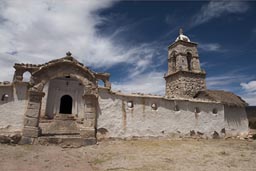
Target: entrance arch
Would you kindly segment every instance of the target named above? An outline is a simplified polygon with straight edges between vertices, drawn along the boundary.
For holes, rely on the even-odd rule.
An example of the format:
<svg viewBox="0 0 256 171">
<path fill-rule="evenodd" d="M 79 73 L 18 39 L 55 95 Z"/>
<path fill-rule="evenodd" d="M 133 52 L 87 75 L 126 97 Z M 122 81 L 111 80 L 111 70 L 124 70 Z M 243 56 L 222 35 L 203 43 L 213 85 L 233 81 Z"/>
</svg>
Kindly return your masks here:
<svg viewBox="0 0 256 171">
<path fill-rule="evenodd" d="M 23 133 L 22 137 L 26 139 L 27 143 L 32 143 L 33 139 L 47 134 L 47 130 L 43 130 L 43 125 L 48 125 L 50 126 L 56 124 L 62 118 L 61 114 L 59 119 L 57 116 L 55 121 L 54 115 L 56 115 L 59 113 L 67 114 L 67 121 L 64 116 L 64 121 L 76 123 L 76 119 L 81 119 L 74 116 L 75 117 L 68 117 L 73 113 L 75 116 L 76 99 L 77 96 L 72 94 L 66 95 L 70 93 L 64 92 L 60 92 L 53 98 L 49 100 L 49 103 L 57 97 L 58 101 L 55 102 L 56 106 L 51 116 L 52 121 L 42 122 L 42 127 L 39 126 L 40 120 L 40 111 L 42 104 L 42 100 L 45 94 L 45 92 L 50 93 L 47 91 L 44 92 L 44 88 L 49 81 L 59 78 L 65 78 L 69 77 L 77 81 L 84 86 L 82 93 L 78 93 L 82 96 L 81 102 L 84 103 L 83 109 L 81 116 L 82 123 L 79 127 L 79 132 L 81 137 L 91 139 L 89 140 L 95 139 L 97 108 L 98 93 L 97 80 L 100 75 L 98 75 L 87 68 L 77 61 L 72 57 L 68 56 L 63 58 L 51 61 L 45 64 L 39 65 L 31 65 L 24 67 L 32 67 L 33 70 L 31 78 L 32 87 L 28 91 L 28 102 L 27 109 L 24 115 L 25 115 Z M 62 130 L 61 134 L 69 133 L 69 125 L 65 125 L 66 131 Z M 23 75 L 16 72 L 17 80 Z M 55 129 L 51 135 L 57 135 Z M 103 74 L 102 78 L 105 78 Z"/>
<path fill-rule="evenodd" d="M 59 113 L 66 114 L 72 114 L 72 104 L 73 100 L 71 96 L 67 95 L 65 95 L 61 97 L 60 102 L 60 106 Z"/>
</svg>

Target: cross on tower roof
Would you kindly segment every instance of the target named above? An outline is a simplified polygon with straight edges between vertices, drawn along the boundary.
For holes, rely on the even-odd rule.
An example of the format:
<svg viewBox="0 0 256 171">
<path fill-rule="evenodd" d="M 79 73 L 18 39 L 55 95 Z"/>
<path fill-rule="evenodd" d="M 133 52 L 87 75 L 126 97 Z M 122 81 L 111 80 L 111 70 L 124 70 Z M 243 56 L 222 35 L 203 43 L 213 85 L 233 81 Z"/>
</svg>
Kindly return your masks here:
<svg viewBox="0 0 256 171">
<path fill-rule="evenodd" d="M 67 56 L 71 56 L 72 54 L 69 50 L 66 54 Z"/>
<path fill-rule="evenodd" d="M 179 30 L 179 34 L 182 35 L 183 35 L 183 29 L 181 27 Z"/>
</svg>

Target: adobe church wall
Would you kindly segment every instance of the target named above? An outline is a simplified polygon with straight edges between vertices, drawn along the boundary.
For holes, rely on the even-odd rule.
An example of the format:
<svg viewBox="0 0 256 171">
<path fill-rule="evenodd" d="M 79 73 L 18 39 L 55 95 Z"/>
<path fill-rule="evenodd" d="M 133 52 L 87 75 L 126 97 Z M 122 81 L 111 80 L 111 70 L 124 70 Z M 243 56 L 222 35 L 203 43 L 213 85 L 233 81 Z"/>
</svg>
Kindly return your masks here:
<svg viewBox="0 0 256 171">
<path fill-rule="evenodd" d="M 16 132 L 21 132 L 23 127 L 24 121 L 24 115 L 27 105 L 27 101 L 28 96 L 27 95 L 28 83 L 22 82 L 18 83 L 14 83 L 7 86 L 0 86 L 0 93 L 1 97 L 6 94 L 9 96 L 5 98 L 2 100 L 1 98 L 0 107 L 0 134 L 6 134 Z"/>
<path fill-rule="evenodd" d="M 168 100 L 161 97 L 154 96 L 122 95 L 123 94 L 109 92 L 108 90 L 100 89 L 99 94 L 99 107 L 97 125 L 98 130 L 97 137 L 98 139 L 111 137 L 115 138 L 138 137 L 163 137 L 184 136 L 188 136 L 196 134 L 206 137 L 212 137 L 215 131 L 221 136 L 222 135 L 221 130 L 225 129 L 224 112 L 224 108 L 222 104 L 218 103 L 196 102 L 185 100 Z M 133 108 L 128 108 L 128 102 L 133 102 Z M 152 109 L 152 104 L 157 106 L 156 110 Z M 213 110 L 218 112 L 213 114 Z"/>
<path fill-rule="evenodd" d="M 226 131 L 228 136 L 239 136 L 237 135 L 245 136 L 248 134 L 249 124 L 245 108 L 244 107 L 226 106 L 226 105 L 224 106 L 225 118 L 224 116 L 225 121 L 225 125 Z"/>
</svg>

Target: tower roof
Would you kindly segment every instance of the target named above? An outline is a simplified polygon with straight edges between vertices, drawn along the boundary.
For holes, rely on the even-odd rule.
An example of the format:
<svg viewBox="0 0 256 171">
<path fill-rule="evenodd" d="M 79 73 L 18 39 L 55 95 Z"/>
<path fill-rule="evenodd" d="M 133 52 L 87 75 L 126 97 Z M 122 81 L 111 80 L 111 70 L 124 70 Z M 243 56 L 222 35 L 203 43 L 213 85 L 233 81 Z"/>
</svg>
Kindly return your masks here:
<svg viewBox="0 0 256 171">
<path fill-rule="evenodd" d="M 178 40 L 187 41 L 185 42 L 190 42 L 190 40 L 187 36 L 183 34 L 183 30 L 181 27 L 179 31 L 179 35 L 176 39 L 175 42 L 177 42 Z"/>
</svg>

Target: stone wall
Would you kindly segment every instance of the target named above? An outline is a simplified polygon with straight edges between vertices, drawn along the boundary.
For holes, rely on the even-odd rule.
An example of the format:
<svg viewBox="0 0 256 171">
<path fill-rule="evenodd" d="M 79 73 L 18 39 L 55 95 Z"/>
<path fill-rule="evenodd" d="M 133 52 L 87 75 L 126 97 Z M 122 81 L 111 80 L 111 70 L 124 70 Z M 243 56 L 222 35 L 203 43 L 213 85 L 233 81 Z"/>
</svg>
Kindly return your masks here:
<svg viewBox="0 0 256 171">
<path fill-rule="evenodd" d="M 205 75 L 204 73 L 200 73 L 182 72 L 181 71 L 166 77 L 166 96 L 169 97 L 188 97 L 186 98 L 193 97 L 199 91 L 206 90 Z"/>
<path fill-rule="evenodd" d="M 171 45 L 168 49 L 168 75 L 174 73 L 179 70 L 188 71 L 189 69 L 188 65 L 192 66 L 191 67 L 191 71 L 194 72 L 201 72 L 201 70 L 198 52 L 197 49 L 197 44 L 190 42 L 178 41 Z M 191 59 L 190 64 L 189 64 L 187 58 L 189 58 L 189 54 Z"/>
<path fill-rule="evenodd" d="M 188 136 L 196 134 L 203 136 L 211 137 L 217 131 L 218 135 L 222 135 L 221 131 L 225 129 L 226 123 L 224 119 L 224 106 L 219 103 L 199 102 L 184 100 L 167 100 L 161 97 L 153 96 L 125 95 L 118 93 L 112 93 L 106 90 L 100 89 L 99 95 L 99 107 L 97 125 L 98 130 L 97 137 L 100 138 L 116 137 L 114 138 L 137 137 L 161 137 L 184 136 Z M 133 108 L 129 107 L 131 101 L 133 104 Z"/>
<path fill-rule="evenodd" d="M 24 121 L 24 114 L 26 110 L 27 104 L 27 93 L 28 83 L 18 83 L 12 84 L 8 86 L 0 86 L 0 92 L 1 98 L 3 94 L 8 94 L 8 98 L 3 101 L 1 101 L 0 106 L 0 133 L 6 133 L 17 132 L 15 131 L 21 132 L 23 127 Z"/>
</svg>

